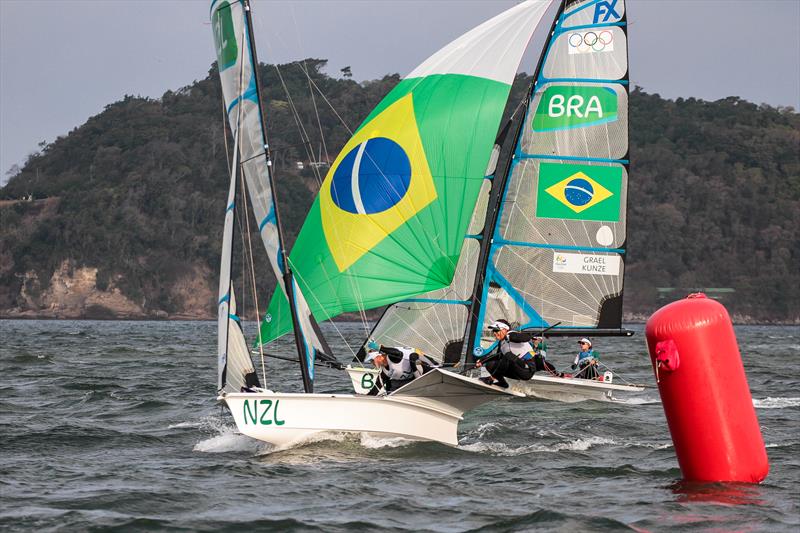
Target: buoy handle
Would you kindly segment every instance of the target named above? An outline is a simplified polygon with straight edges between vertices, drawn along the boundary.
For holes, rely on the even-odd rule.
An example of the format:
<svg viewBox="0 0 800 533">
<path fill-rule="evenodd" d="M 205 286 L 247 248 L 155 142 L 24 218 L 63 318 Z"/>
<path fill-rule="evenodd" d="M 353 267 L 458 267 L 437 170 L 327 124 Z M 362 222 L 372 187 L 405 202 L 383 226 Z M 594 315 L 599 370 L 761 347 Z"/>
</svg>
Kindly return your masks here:
<svg viewBox="0 0 800 533">
<path fill-rule="evenodd" d="M 677 370 L 680 364 L 680 360 L 678 351 L 674 341 L 671 339 L 661 341 L 656 344 L 656 363 L 658 368 L 665 371 L 670 372 Z"/>
</svg>

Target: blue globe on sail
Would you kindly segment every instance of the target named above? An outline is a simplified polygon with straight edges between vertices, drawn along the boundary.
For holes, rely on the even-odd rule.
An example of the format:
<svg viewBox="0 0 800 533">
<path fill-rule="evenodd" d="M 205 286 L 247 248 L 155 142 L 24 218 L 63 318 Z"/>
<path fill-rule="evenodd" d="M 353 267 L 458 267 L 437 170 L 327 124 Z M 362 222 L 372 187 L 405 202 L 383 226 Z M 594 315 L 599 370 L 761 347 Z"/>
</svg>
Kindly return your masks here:
<svg viewBox="0 0 800 533">
<path fill-rule="evenodd" d="M 590 202 L 594 195 L 594 189 L 587 179 L 577 178 L 568 182 L 564 189 L 564 198 L 572 205 L 578 207 L 584 206 Z"/>
<path fill-rule="evenodd" d="M 411 165 L 408 156 L 399 144 L 387 138 L 377 137 L 366 140 L 348 152 L 335 170 L 331 183 L 331 196 L 336 206 L 345 211 L 355 214 L 373 214 L 385 211 L 396 205 L 405 195 L 411 182 Z"/>
</svg>

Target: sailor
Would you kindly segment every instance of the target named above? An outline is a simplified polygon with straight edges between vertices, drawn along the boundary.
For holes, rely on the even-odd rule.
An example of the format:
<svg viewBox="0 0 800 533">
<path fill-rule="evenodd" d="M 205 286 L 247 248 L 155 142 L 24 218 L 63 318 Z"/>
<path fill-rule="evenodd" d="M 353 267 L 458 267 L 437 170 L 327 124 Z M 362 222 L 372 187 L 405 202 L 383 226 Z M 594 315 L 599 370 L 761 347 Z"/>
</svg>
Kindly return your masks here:
<svg viewBox="0 0 800 533">
<path fill-rule="evenodd" d="M 486 383 L 496 385 L 506 389 L 509 385 L 505 378 L 509 378 L 526 381 L 531 379 L 536 369 L 533 359 L 534 349 L 530 342 L 533 336 L 529 333 L 525 333 L 512 330 L 510 324 L 504 319 L 499 319 L 492 323 L 489 327 L 498 343 L 496 354 L 481 357 L 476 363 L 477 367 L 484 366 L 491 376 L 483 379 Z"/>
<path fill-rule="evenodd" d="M 580 346 L 580 352 L 577 354 L 571 367 L 573 370 L 578 369 L 574 377 L 586 379 L 596 379 L 599 374 L 597 370 L 598 359 L 598 355 L 592 348 L 592 343 L 590 339 L 586 338 L 582 338 L 578 342 Z"/>
<path fill-rule="evenodd" d="M 370 350 L 364 361 L 373 363 L 375 367 L 381 370 L 375 386 L 368 394 L 375 395 L 382 389 L 387 393 L 396 390 L 438 366 L 438 365 L 418 350 L 407 347 L 392 347 L 380 345 L 375 340 L 370 340 L 366 346 Z"/>
</svg>

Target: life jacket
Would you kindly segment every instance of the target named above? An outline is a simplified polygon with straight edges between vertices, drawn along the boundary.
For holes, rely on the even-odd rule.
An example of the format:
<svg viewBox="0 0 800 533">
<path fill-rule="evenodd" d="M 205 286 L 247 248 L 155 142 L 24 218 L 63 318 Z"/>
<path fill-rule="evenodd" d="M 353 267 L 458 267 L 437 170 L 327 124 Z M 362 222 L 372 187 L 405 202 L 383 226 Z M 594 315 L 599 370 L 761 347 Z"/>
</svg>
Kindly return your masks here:
<svg viewBox="0 0 800 533">
<path fill-rule="evenodd" d="M 576 356 L 574 364 L 583 364 L 587 363 L 596 358 L 592 349 L 587 352 L 579 352 Z"/>
<path fill-rule="evenodd" d="M 386 374 L 389 379 L 402 381 L 411 379 L 415 377 L 416 368 L 411 361 L 411 355 L 415 353 L 415 349 L 404 347 L 397 347 L 396 349 L 402 352 L 402 358 L 397 362 L 393 361 L 391 357 L 387 357 L 388 368 L 383 368 L 382 371 Z"/>
<path fill-rule="evenodd" d="M 500 342 L 499 347 L 501 353 L 511 353 L 518 357 L 526 360 L 531 358 L 534 351 L 533 347 L 530 342 L 513 342 L 509 339 L 512 333 L 519 333 L 515 331 L 509 331 L 505 338 Z"/>
</svg>

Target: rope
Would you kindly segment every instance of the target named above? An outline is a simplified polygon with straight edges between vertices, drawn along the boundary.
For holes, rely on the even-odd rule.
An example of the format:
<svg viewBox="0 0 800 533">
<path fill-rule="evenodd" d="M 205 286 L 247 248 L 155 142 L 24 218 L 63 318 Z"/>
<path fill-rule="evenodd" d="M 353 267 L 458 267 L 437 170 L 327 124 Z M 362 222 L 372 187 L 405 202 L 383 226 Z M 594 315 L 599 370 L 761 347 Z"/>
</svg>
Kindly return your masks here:
<svg viewBox="0 0 800 533">
<path fill-rule="evenodd" d="M 298 129 L 300 136 L 307 157 L 311 162 L 313 159 L 313 151 L 311 151 L 310 141 L 310 137 L 304 127 L 299 114 L 280 70 L 279 66 L 276 64 L 274 65 L 291 110 L 293 118 Z M 317 167 L 312 165 L 312 169 L 320 187 L 322 183 L 322 179 Z"/>
<path fill-rule="evenodd" d="M 322 366 L 339 370 L 345 370 L 345 367 L 341 363 L 328 361 L 318 361 L 314 360 L 314 365 L 318 366 Z M 299 363 L 301 361 L 299 359 L 295 359 L 274 354 L 265 353 L 261 350 L 262 357 L 272 358 L 287 361 L 295 363 Z M 251 353 L 257 353 L 254 349 Z"/>
<path fill-rule="evenodd" d="M 350 350 L 352 355 L 355 356 L 355 353 L 347 342 L 343 334 L 335 323 L 331 319 L 330 323 L 340 338 L 344 341 L 349 351 Z M 287 260 L 292 268 L 292 272 L 295 277 L 300 281 L 304 280 L 303 279 L 298 270 L 294 269 L 292 265 L 291 259 L 287 256 Z M 321 308 L 322 306 L 321 302 L 313 291 L 309 291 L 312 297 Z"/>
<path fill-rule="evenodd" d="M 327 146 L 320 119 L 319 112 L 316 102 L 310 76 L 308 72 L 308 68 L 305 59 L 303 59 L 302 64 L 303 65 L 302 69 L 305 73 L 307 79 L 312 102 L 318 125 L 322 147 L 324 150 L 326 163 L 330 162 Z M 299 46 L 301 51 L 304 49 L 300 38 L 300 33 L 295 14 L 294 5 L 291 5 L 291 14 Z M 305 56 L 305 52 L 301 55 Z"/>
<path fill-rule="evenodd" d="M 303 60 L 303 70 L 305 71 L 307 79 L 309 82 L 308 84 L 313 106 L 314 109 L 319 131 L 322 145 L 325 155 L 325 162 L 329 164 L 329 156 L 322 127 L 318 108 L 316 102 L 313 88 L 310 82 L 311 79 L 305 60 Z"/>
</svg>

